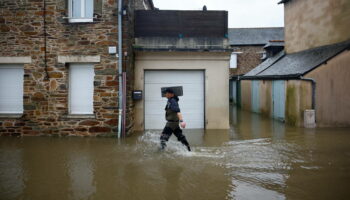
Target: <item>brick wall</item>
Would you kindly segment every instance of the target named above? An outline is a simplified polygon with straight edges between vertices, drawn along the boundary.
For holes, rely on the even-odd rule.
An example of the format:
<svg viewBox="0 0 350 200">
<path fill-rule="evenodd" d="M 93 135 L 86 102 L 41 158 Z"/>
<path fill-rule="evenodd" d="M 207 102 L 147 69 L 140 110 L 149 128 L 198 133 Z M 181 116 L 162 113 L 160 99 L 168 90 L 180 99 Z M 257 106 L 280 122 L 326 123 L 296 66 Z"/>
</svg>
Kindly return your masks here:
<svg viewBox="0 0 350 200">
<path fill-rule="evenodd" d="M 260 64 L 263 61 L 261 60 L 263 49 L 264 51 L 263 46 L 234 46 L 233 49 L 234 52 L 240 52 L 237 57 L 237 68 L 235 69 L 230 69 L 230 76 L 236 75 L 240 75 L 244 74 L 248 72 Z"/>
<path fill-rule="evenodd" d="M 44 12 L 44 0 L 1 0 L 0 5 L 0 56 L 28 56 L 32 57 L 32 63 L 24 65 L 24 115 L 18 119 L 0 118 L 0 135 L 39 135 L 43 134 L 58 135 L 86 135 L 90 136 L 101 135 L 114 135 L 117 129 L 118 115 L 118 74 L 117 57 L 108 54 L 108 46 L 117 46 L 117 0 L 106 0 L 101 3 L 102 12 L 93 23 L 80 23 L 72 24 L 67 21 L 67 0 L 45 0 L 45 6 L 46 12 Z M 58 63 L 58 56 L 66 56 L 69 55 L 99 55 L 102 61 L 94 65 L 95 72 L 94 85 L 94 105 L 95 119 L 74 119 L 68 118 L 68 64 Z M 125 61 L 124 69 L 127 73 L 128 79 L 128 127 L 131 131 L 133 118 L 131 113 L 133 105 L 131 98 L 131 91 L 133 87 L 133 74 L 132 31 L 133 0 L 125 1 L 129 12 L 124 18 L 124 24 L 123 35 L 124 39 L 123 50 L 129 53 L 123 57 Z"/>
</svg>

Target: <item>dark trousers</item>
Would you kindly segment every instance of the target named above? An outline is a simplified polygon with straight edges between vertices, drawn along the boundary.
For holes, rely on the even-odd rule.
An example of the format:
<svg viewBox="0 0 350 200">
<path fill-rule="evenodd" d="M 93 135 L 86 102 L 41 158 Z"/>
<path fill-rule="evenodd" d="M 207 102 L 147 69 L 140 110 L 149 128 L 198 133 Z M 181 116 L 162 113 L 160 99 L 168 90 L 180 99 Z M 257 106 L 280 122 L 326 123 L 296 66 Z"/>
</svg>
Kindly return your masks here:
<svg viewBox="0 0 350 200">
<path fill-rule="evenodd" d="M 189 144 L 186 138 L 182 133 L 182 131 L 178 125 L 177 127 L 172 129 L 171 127 L 165 126 L 165 128 L 163 130 L 162 134 L 160 138 L 162 148 L 164 148 L 166 146 L 166 142 L 168 141 L 172 134 L 173 132 L 176 137 L 177 137 L 178 141 L 179 141 L 186 146 L 189 146 Z"/>
</svg>

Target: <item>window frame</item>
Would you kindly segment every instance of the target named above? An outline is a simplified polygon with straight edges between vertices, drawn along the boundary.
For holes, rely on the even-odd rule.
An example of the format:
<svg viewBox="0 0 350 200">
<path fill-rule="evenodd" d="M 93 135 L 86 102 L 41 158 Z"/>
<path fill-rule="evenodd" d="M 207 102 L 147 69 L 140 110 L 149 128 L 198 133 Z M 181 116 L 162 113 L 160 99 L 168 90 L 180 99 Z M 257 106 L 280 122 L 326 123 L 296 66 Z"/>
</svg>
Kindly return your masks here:
<svg viewBox="0 0 350 200">
<path fill-rule="evenodd" d="M 76 0 L 68 0 L 68 19 L 69 23 L 86 23 L 93 22 L 94 17 L 93 16 L 90 18 L 85 17 L 86 13 L 86 1 L 88 0 L 80 0 L 81 2 L 81 9 L 80 7 L 81 15 L 83 17 L 78 18 L 74 18 L 73 15 L 73 2 Z M 92 0 L 93 5 L 92 6 L 92 16 L 94 13 L 94 1 Z"/>
<path fill-rule="evenodd" d="M 68 109 L 68 115 L 84 115 L 82 116 L 89 115 L 93 115 L 94 113 L 94 82 L 95 74 L 94 67 L 94 63 L 69 63 L 68 70 Z M 90 99 L 92 103 L 91 112 L 72 112 L 72 74 L 71 70 L 75 67 L 74 65 L 78 66 L 79 65 L 89 65 L 87 66 L 82 66 L 82 68 L 87 67 L 92 67 L 93 72 L 92 85 L 92 98 Z"/>
<path fill-rule="evenodd" d="M 21 106 L 21 110 L 19 112 L 17 111 L 8 111 L 4 112 L 0 110 L 0 115 L 22 115 L 24 112 L 24 101 L 23 97 L 24 93 L 24 65 L 22 64 L 6 64 L 0 63 L 0 69 L 21 69 L 21 78 L 22 82 L 21 87 L 21 105 L 18 106 Z"/>
<path fill-rule="evenodd" d="M 234 52 L 232 52 L 230 56 L 230 60 L 229 67 L 231 69 L 237 69 L 238 67 L 238 53 Z M 232 58 L 233 54 L 235 57 L 235 67 L 232 67 Z"/>
</svg>

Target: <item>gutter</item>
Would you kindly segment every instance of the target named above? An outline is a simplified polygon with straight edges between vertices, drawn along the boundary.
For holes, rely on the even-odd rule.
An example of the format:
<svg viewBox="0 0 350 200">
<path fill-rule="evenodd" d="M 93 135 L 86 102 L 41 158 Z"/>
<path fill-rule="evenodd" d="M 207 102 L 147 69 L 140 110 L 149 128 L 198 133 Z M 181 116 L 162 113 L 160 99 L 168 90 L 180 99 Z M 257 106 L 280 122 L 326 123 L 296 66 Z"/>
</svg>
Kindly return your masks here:
<svg viewBox="0 0 350 200">
<path fill-rule="evenodd" d="M 118 138 L 121 138 L 122 128 L 122 119 L 123 107 L 122 109 L 123 101 L 123 93 L 122 66 L 122 55 L 123 57 L 122 48 L 122 15 L 123 17 L 122 8 L 122 4 L 123 4 L 122 0 L 118 0 L 118 51 L 116 55 L 118 58 L 118 68 L 119 84 L 119 88 L 118 92 L 119 92 L 118 98 L 119 96 L 118 109 L 119 107 L 118 114 Z"/>
<path fill-rule="evenodd" d="M 43 3 L 43 27 L 44 43 L 44 67 L 45 75 L 44 80 L 48 80 L 47 81 L 50 79 L 47 67 L 47 38 L 46 21 L 46 0 L 44 0 Z"/>
<path fill-rule="evenodd" d="M 279 80 L 281 79 L 286 80 L 301 79 L 299 78 L 303 75 L 301 74 L 292 74 L 288 75 L 274 75 L 258 76 L 245 76 L 245 75 L 240 77 L 241 80 Z"/>
</svg>

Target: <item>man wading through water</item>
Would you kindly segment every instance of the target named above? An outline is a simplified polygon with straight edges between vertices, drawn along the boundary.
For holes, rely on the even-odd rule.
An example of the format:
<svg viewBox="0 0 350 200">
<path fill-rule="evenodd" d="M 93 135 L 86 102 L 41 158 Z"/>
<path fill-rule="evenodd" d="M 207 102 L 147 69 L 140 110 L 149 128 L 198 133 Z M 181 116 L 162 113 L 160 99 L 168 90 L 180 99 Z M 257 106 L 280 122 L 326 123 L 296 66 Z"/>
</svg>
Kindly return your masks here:
<svg viewBox="0 0 350 200">
<path fill-rule="evenodd" d="M 179 99 L 178 97 L 174 95 L 174 91 L 172 89 L 168 88 L 165 91 L 165 97 L 168 98 L 167 104 L 165 108 L 166 114 L 166 118 L 167 122 L 160 138 L 161 145 L 161 149 L 163 149 L 166 147 L 166 143 L 169 139 L 173 133 L 181 143 L 187 147 L 188 151 L 191 151 L 191 149 L 187 140 L 186 141 L 186 137 L 182 134 L 182 130 L 180 129 L 179 124 L 180 123 L 181 128 L 185 128 L 186 124 L 183 120 L 183 119 L 178 103 Z"/>
</svg>

